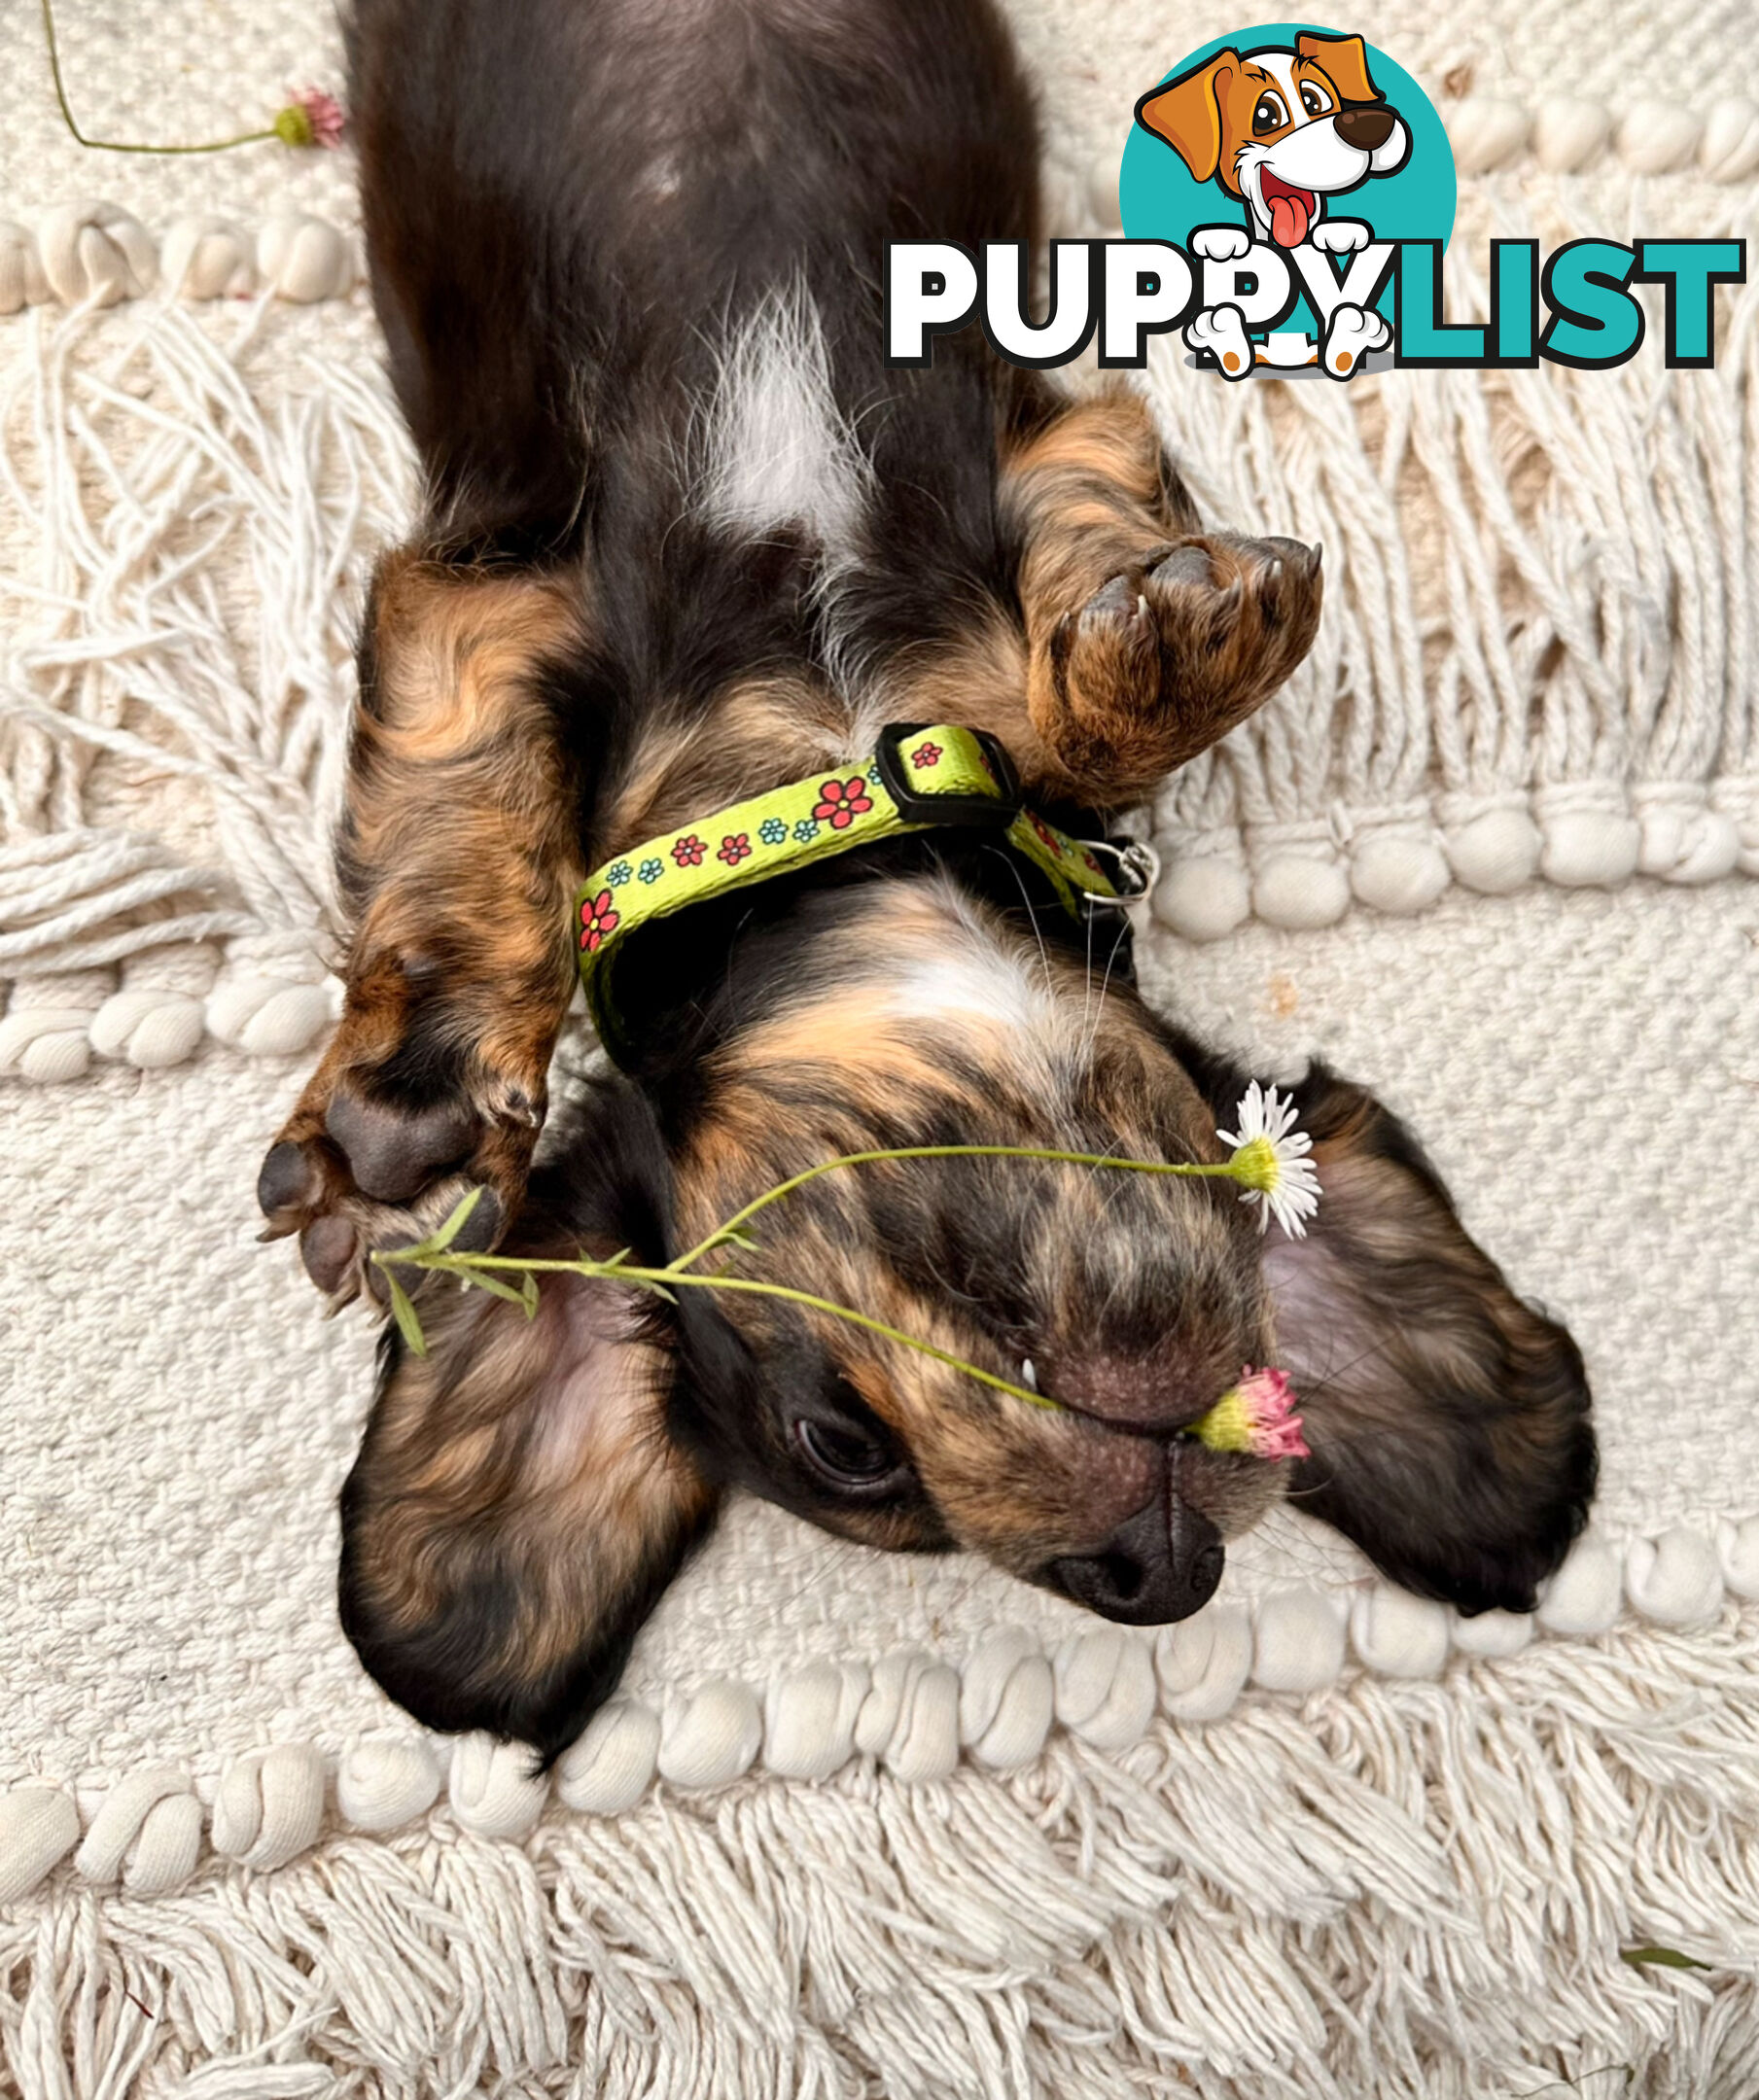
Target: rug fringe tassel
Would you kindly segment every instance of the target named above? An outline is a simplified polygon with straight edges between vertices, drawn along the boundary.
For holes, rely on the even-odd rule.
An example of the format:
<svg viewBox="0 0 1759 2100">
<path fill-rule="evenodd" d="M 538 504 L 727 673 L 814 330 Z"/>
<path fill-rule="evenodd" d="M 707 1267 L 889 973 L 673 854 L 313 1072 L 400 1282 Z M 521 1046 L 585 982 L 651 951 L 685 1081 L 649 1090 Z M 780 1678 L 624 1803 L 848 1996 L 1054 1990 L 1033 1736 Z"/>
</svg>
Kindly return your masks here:
<svg viewBox="0 0 1759 2100">
<path fill-rule="evenodd" d="M 1512 2092 L 1740 2100 L 1759 2087 L 1759 1657 L 1735 1609 L 1699 1635 L 1630 1624 L 1595 1642 L 1553 1642 L 1421 1683 L 1355 1675 L 1298 1705 L 1255 1697 L 1208 1729 L 1159 1720 L 1117 1757 L 1061 1732 L 1029 1768 L 908 1785 L 868 1760 L 814 1786 L 754 1776 L 703 1794 L 661 1786 L 620 1817 L 547 1814 L 520 1842 L 468 1832 L 443 1809 L 385 1840 L 339 1833 L 271 1873 L 212 1865 L 177 1893 L 149 1899 L 84 1886 L 66 1872 L 0 1917 L 0 2060 L 22 2100 L 292 2100 L 355 2091 L 440 2095 L 488 2089 L 606 2100 L 723 2100 L 726 2095 L 1104 2096 L 1174 2088 L 1232 2100 L 1507 2100 Z M 1629 1963 L 1639 1946 L 1663 1946 L 1704 1968 Z"/>
<path fill-rule="evenodd" d="M 0 582 L 0 980 L 15 986 L 0 1031 L 0 1070 L 41 1081 L 79 1077 L 95 1053 L 148 1068 L 181 1061 L 208 1034 L 244 1051 L 279 1055 L 305 1048 L 332 1019 L 336 925 L 327 841 L 339 797 L 352 707 L 352 621 L 370 556 L 403 531 L 413 507 L 414 468 L 407 440 L 379 376 L 285 347 L 311 321 L 262 300 L 195 313 L 171 299 L 35 312 L 7 327 L 18 350 L 0 387 L 0 478 L 21 553 Z M 123 829 L 110 820 L 121 793 L 160 830 Z"/>
</svg>

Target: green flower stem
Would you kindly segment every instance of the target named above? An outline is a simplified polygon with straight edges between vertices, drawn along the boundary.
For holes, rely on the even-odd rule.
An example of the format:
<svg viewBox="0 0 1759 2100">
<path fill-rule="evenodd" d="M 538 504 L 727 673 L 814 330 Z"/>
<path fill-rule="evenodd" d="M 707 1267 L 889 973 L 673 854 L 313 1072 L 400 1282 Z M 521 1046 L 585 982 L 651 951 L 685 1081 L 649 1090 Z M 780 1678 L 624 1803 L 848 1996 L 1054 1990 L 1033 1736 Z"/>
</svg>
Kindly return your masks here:
<svg viewBox="0 0 1759 2100">
<path fill-rule="evenodd" d="M 617 1258 L 609 1261 L 538 1259 L 445 1251 L 481 1193 L 472 1192 L 429 1240 L 408 1248 L 375 1251 L 371 1261 L 387 1273 L 400 1265 L 457 1276 L 463 1283 L 504 1271 L 526 1278 L 528 1317 L 535 1308 L 536 1274 L 572 1274 L 590 1279 L 630 1281 L 664 1296 L 680 1285 L 762 1295 L 797 1304 L 862 1328 L 924 1354 L 980 1382 L 1045 1411 L 1065 1412 L 1056 1399 L 1000 1377 L 861 1312 L 796 1288 L 753 1278 L 690 1274 L 693 1263 L 722 1245 L 751 1246 L 741 1228 L 762 1209 L 822 1175 L 845 1168 L 880 1162 L 938 1158 L 1011 1158 L 1168 1175 L 1229 1178 L 1253 1186 L 1259 1185 L 1246 1146 L 1222 1164 L 1148 1162 L 1067 1150 L 995 1145 L 952 1145 L 886 1148 L 842 1155 L 810 1168 L 758 1196 L 693 1247 L 663 1268 L 637 1268 Z M 413 1348 L 426 1353 L 417 1314 L 392 1277 L 394 1314 Z M 501 1283 L 478 1285 L 503 1297 L 521 1297 Z"/>
<path fill-rule="evenodd" d="M 1016 1158 L 1171 1175 L 1245 1179 L 1233 1160 L 1215 1164 L 1149 1162 L 1063 1150 L 994 1145 L 950 1145 L 881 1149 L 842 1155 L 813 1167 L 768 1190 L 742 1208 L 706 1239 L 668 1266 L 667 1275 L 678 1275 L 737 1233 L 756 1213 L 819 1176 L 843 1168 L 877 1162 L 933 1158 Z"/>
<path fill-rule="evenodd" d="M 550 1260 L 471 1254 L 422 1254 L 418 1249 L 376 1251 L 371 1260 L 382 1268 L 411 1266 L 427 1271 L 458 1275 L 466 1280 L 475 1272 L 510 1271 L 526 1275 L 543 1273 L 575 1274 L 590 1279 L 635 1282 L 666 1296 L 675 1284 L 763 1295 L 795 1303 L 856 1325 L 909 1348 L 996 1389 L 1047 1411 L 1064 1412 L 1056 1400 L 994 1375 L 931 1344 L 857 1311 L 798 1289 L 756 1279 L 681 1274 L 676 1268 L 651 1269 L 611 1262 Z"/>
<path fill-rule="evenodd" d="M 69 105 L 62 77 L 51 0 L 40 0 L 55 95 L 66 125 L 77 142 L 89 149 L 152 155 L 187 155 L 218 152 L 245 144 L 275 139 L 280 135 L 272 128 L 253 130 L 228 139 L 193 145 L 156 145 L 100 140 L 87 137 L 81 130 Z"/>
</svg>

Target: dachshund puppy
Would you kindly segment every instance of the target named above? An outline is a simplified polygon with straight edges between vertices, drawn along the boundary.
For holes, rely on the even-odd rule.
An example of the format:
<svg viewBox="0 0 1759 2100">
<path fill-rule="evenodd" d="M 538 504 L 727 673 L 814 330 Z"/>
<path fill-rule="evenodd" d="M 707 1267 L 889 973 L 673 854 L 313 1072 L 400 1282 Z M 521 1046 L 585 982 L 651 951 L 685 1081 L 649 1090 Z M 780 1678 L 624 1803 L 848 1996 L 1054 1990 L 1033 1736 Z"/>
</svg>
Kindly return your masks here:
<svg viewBox="0 0 1759 2100">
<path fill-rule="evenodd" d="M 669 1260 L 774 1182 L 843 1151 L 915 1144 L 1005 1142 L 1170 1161 L 1216 1160 L 1241 1079 L 1143 1007 L 1111 914 L 1071 917 L 1040 871 L 979 824 L 926 827 L 689 907 L 631 935 L 617 973 L 621 1064 L 533 1169 L 548 1068 L 573 984 L 573 895 L 586 869 L 791 780 L 865 763 L 888 722 L 966 723 L 1001 740 L 1034 807 L 1085 837 L 1260 705 L 1309 648 L 1319 609 L 1319 560 L 1294 542 L 1206 532 L 1132 396 L 1069 403 L 970 334 L 941 341 L 928 369 L 885 368 L 877 289 L 888 238 L 1027 239 L 1037 233 L 1035 122 L 1007 40 L 985 0 L 356 0 L 353 85 L 375 298 L 430 493 L 420 535 L 381 565 L 367 612 L 341 866 L 356 924 L 342 1023 L 262 1172 L 262 1205 L 333 1299 L 360 1290 L 369 1250 L 413 1239 L 481 1188 L 467 1234 L 510 1253 Z M 1595 1465 L 1578 1352 L 1473 1246 L 1411 1138 L 1359 1089 L 1320 1072 L 1296 1091 L 1326 1195 L 1312 1240 L 1262 1239 L 1229 1184 L 967 1158 L 890 1164 L 826 1176 L 772 1209 L 729 1272 L 811 1289 L 1015 1381 L 1026 1363 L 1062 1412 L 1038 1410 L 883 1337 L 771 1298 L 545 1278 L 535 1319 L 477 1293 L 428 1292 L 425 1359 L 387 1337 L 376 1403 L 343 1499 L 342 1622 L 371 1673 L 427 1724 L 496 1731 L 556 1755 L 615 1685 L 639 1624 L 735 1485 L 874 1547 L 973 1551 L 1117 1621 L 1153 1624 L 1197 1610 L 1220 1579 L 1224 1545 L 1292 1488 L 1403 1583 L 1472 1609 L 1526 1605 L 1581 1522 Z M 1210 1451 L 1183 1433 L 1252 1362 L 1297 1378 L 1314 1455 L 1296 1466 Z"/>
</svg>

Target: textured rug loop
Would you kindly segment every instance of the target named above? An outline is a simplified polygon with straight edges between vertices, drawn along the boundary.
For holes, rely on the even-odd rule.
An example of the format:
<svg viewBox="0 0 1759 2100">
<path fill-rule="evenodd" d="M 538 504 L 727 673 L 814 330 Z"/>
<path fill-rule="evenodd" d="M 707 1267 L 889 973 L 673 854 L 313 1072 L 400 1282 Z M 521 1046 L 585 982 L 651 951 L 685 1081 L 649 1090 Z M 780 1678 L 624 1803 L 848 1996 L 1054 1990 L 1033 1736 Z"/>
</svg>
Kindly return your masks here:
<svg viewBox="0 0 1759 2100">
<path fill-rule="evenodd" d="M 1757 1618 L 1749 1608 L 1695 1639 L 1635 1626 L 1591 1653 L 1550 1643 L 1442 1683 L 1353 1678 L 1294 1708 L 1255 1696 L 1221 1729 L 1148 1720 L 1132 1747 L 1108 1754 L 1068 1733 L 1006 1778 L 965 1766 L 914 1786 L 862 1758 L 812 1789 L 753 1775 L 696 1794 L 670 1789 L 617 1814 L 556 1815 L 490 1748 L 454 1750 L 452 1804 L 381 1840 L 317 1833 L 313 1767 L 274 1750 L 229 1774 L 210 1814 L 229 1857 L 194 1867 L 187 1837 L 205 1811 L 175 1770 L 142 1771 L 97 1810 L 74 1870 L 0 1915 L 0 2052 L 24 2100 L 113 2092 L 332 2093 L 353 2066 L 406 2091 L 462 2091 L 510 2080 L 543 2093 L 869 2092 L 1112 2094 L 1139 2079 L 1212 2094 L 1494 2096 L 1618 2063 L 1672 2063 L 1643 2092 L 1739 2096 L 1759 2077 L 1759 1937 L 1707 1922 L 1759 1917 L 1759 1870 L 1744 1836 L 1759 1810 Z M 13 1859 L 41 1858 L 69 1836 L 63 1796 L 25 1787 L 0 1802 Z M 1698 1969 L 1634 1966 L 1623 1951 L 1658 1944 Z"/>
<path fill-rule="evenodd" d="M 1343 1590 L 1272 1587 L 1246 1616 L 1231 1597 L 1152 1637 L 1100 1625 L 1072 1633 L 1048 1656 L 1018 1630 L 1004 1628 L 977 1641 L 960 1669 L 923 1651 L 894 1651 L 869 1664 L 823 1660 L 757 1688 L 719 1675 L 675 1692 L 656 1710 L 628 1697 L 612 1701 L 545 1781 L 519 1744 L 373 1732 L 328 1755 L 313 1744 L 285 1742 L 195 1772 L 155 1762 L 102 1783 L 70 1772 L 71 1822 L 35 1779 L 0 1795 L 0 1902 L 25 1894 L 80 1842 L 74 1870 L 84 1880 L 162 1894 L 195 1873 L 204 1833 L 212 1852 L 266 1872 L 307 1849 L 330 1817 L 379 1834 L 420 1819 L 444 1784 L 452 1815 L 478 1837 L 521 1838 L 551 1802 L 605 1815 L 630 1806 L 656 1782 L 688 1792 L 722 1788 L 759 1767 L 783 1778 L 822 1780 L 868 1759 L 906 1785 L 945 1780 L 967 1756 L 992 1770 L 1019 1769 L 1041 1756 L 1054 1723 L 1097 1750 L 1120 1754 L 1143 1739 L 1159 1708 L 1183 1723 L 1220 1721 L 1248 1690 L 1308 1698 L 1365 1671 L 1392 1680 L 1436 1679 L 1454 1653 L 1476 1661 L 1524 1655 L 1538 1631 L 1567 1638 L 1609 1633 L 1625 1611 L 1657 1628 L 1711 1628 L 1731 1599 L 1743 1628 L 1758 1642 L 1759 1515 L 1633 1538 L 1623 1551 L 1591 1532 L 1549 1585 L 1536 1616 L 1470 1620 L 1373 1580 Z M 1746 1689 L 1747 1664 L 1706 1682 L 1731 1695 Z M 1566 1648 L 1543 1647 L 1568 1683 L 1577 1669 Z M 1692 1659 L 1681 1683 L 1703 1675 L 1703 1658 Z M 1689 1698 L 1679 1714 L 1706 1718 Z"/>
</svg>

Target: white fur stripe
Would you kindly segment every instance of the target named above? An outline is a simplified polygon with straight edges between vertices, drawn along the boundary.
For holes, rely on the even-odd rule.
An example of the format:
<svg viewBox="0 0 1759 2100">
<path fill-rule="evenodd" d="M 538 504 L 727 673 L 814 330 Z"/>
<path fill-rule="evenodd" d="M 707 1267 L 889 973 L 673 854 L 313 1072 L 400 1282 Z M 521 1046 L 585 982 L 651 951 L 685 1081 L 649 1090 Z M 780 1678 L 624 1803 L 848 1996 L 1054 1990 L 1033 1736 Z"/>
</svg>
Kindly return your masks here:
<svg viewBox="0 0 1759 2100">
<path fill-rule="evenodd" d="M 847 551 L 871 489 L 871 469 L 834 397 L 828 352 L 819 310 L 804 288 L 796 285 L 766 298 L 739 326 L 725 349 L 719 382 L 709 410 L 702 506 L 708 516 L 752 533 L 787 526 L 802 526 L 833 559 Z"/>
</svg>

